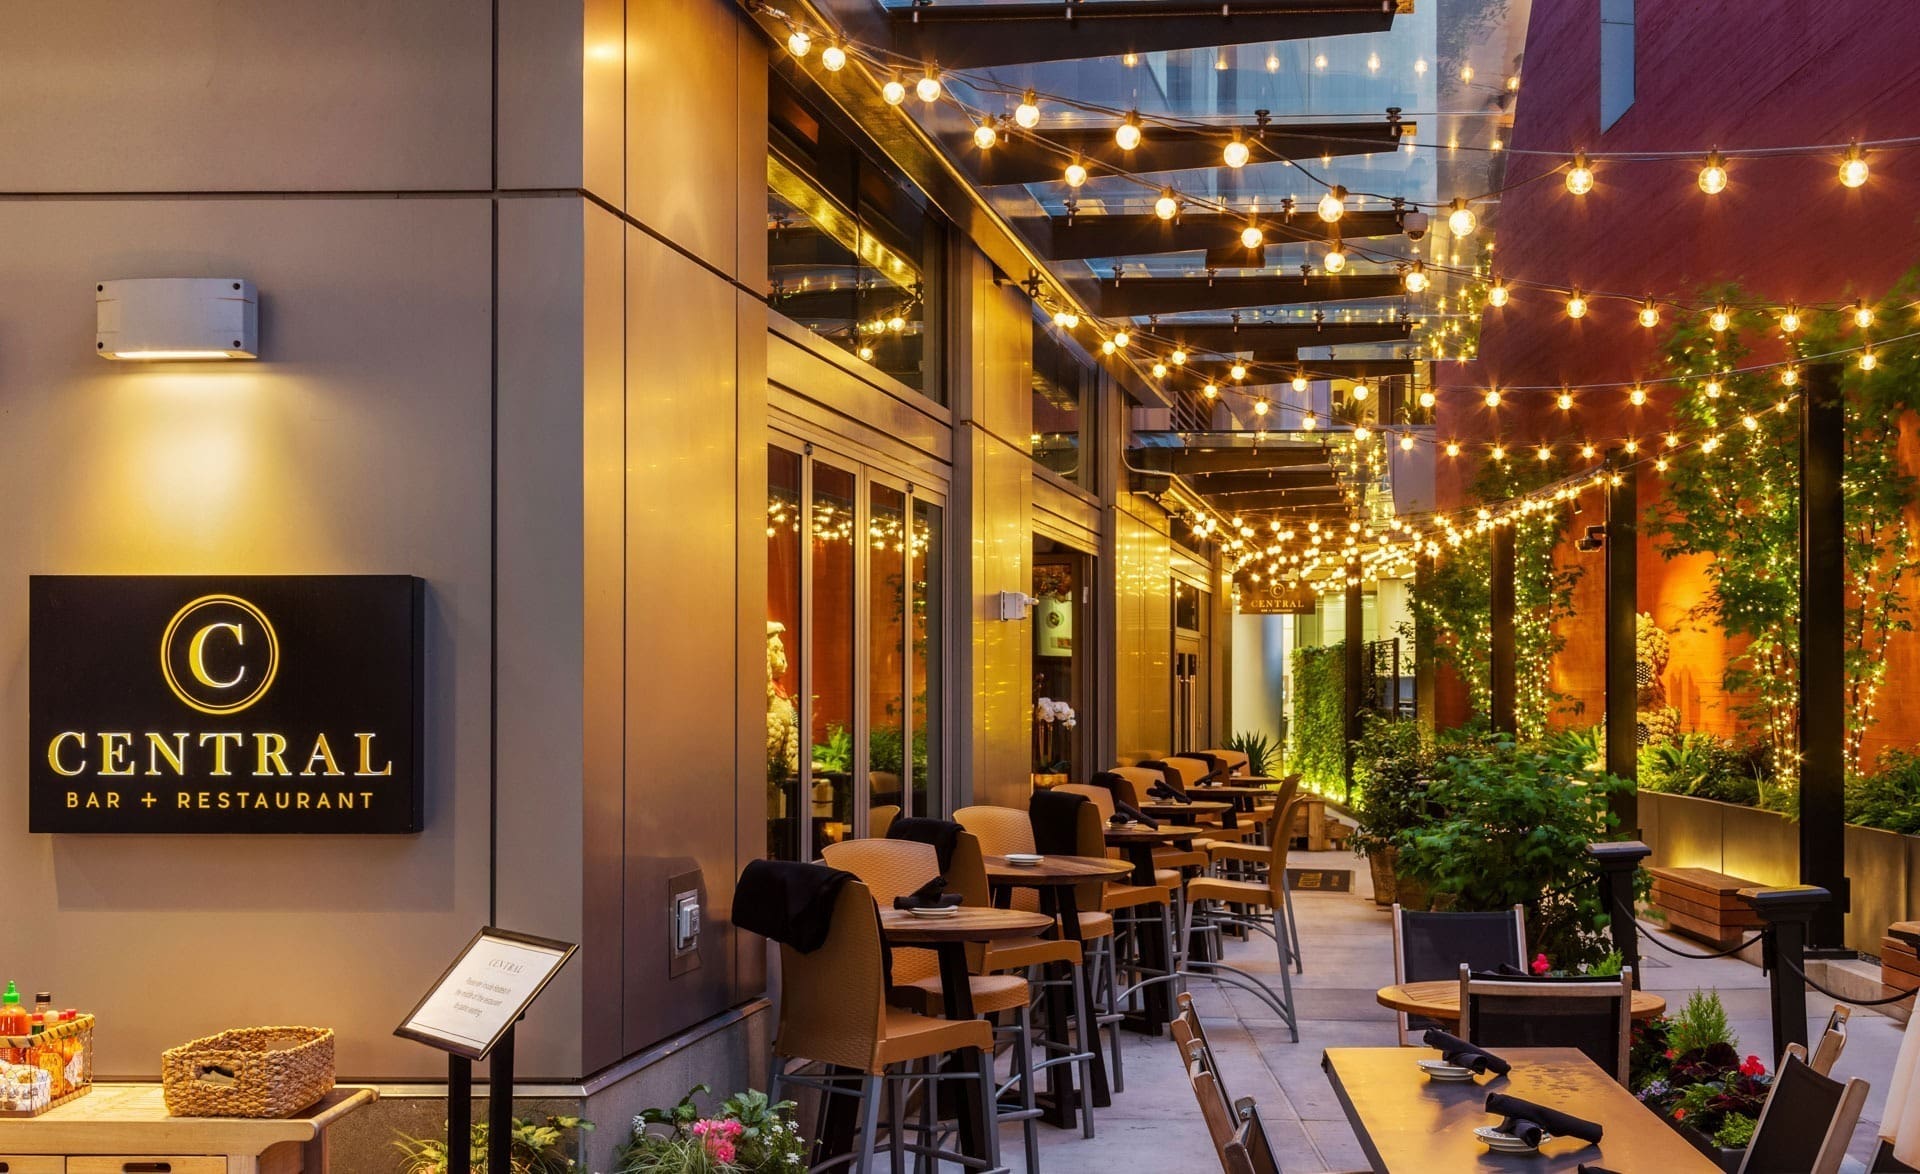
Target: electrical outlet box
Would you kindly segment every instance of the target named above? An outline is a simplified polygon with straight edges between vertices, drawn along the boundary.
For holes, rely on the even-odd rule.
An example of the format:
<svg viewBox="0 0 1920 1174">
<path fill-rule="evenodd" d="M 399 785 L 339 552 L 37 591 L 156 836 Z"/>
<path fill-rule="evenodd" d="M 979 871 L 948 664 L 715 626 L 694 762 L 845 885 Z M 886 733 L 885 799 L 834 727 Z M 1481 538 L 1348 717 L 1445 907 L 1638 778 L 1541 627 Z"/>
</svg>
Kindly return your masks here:
<svg viewBox="0 0 1920 1174">
<path fill-rule="evenodd" d="M 701 872 L 695 871 L 668 878 L 669 977 L 675 977 L 698 968 L 700 931 L 702 927 L 705 893 Z"/>
<path fill-rule="evenodd" d="M 1028 610 L 1036 601 L 1025 593 L 1014 591 L 1000 591 L 997 596 L 996 602 L 997 618 L 1002 621 L 1020 620 L 1027 618 Z"/>
</svg>

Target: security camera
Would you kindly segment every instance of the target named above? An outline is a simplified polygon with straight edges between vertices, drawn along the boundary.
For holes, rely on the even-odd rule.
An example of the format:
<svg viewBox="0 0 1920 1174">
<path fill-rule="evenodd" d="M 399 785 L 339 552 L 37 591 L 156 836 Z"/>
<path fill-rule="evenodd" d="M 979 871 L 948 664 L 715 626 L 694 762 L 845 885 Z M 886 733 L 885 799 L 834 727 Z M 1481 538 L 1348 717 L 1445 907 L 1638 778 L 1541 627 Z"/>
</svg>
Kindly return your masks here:
<svg viewBox="0 0 1920 1174">
<path fill-rule="evenodd" d="M 1423 239 L 1427 233 L 1430 221 L 1430 216 L 1426 212 L 1414 211 L 1406 214 L 1402 221 L 1403 230 L 1408 240 L 1417 242 Z"/>
</svg>

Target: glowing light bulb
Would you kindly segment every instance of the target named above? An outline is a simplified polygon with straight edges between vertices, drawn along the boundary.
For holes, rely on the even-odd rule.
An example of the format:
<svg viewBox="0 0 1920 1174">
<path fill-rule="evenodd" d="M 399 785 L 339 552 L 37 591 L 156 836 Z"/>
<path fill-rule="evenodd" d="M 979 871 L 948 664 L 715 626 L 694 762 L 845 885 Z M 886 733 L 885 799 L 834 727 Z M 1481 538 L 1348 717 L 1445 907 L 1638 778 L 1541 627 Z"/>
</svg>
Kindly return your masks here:
<svg viewBox="0 0 1920 1174">
<path fill-rule="evenodd" d="M 1170 354 L 1170 361 L 1176 366 L 1182 366 L 1188 361 L 1188 353 L 1183 349 L 1177 348 Z"/>
<path fill-rule="evenodd" d="M 1471 235 L 1478 226 L 1477 216 L 1463 199 L 1457 198 L 1452 201 L 1448 222 L 1449 228 L 1455 237 L 1466 237 Z"/>
<path fill-rule="evenodd" d="M 1644 387 L 1636 385 L 1631 390 L 1629 394 L 1630 403 L 1637 407 L 1644 406 L 1647 400 L 1647 393 Z"/>
<path fill-rule="evenodd" d="M 1544 462 L 1550 460 L 1552 456 L 1552 451 L 1550 447 L 1542 444 L 1536 451 L 1536 456 L 1538 460 Z"/>
<path fill-rule="evenodd" d="M 1131 339 L 1130 333 L 1123 329 L 1116 331 L 1112 340 L 1117 348 L 1124 348 L 1130 345 Z"/>
<path fill-rule="evenodd" d="M 1575 195 L 1584 195 L 1590 193 L 1594 186 L 1594 174 L 1583 154 L 1576 154 L 1572 165 L 1565 176 L 1565 183 L 1569 192 Z"/>
<path fill-rule="evenodd" d="M 998 133 L 990 121 L 982 121 L 973 132 L 973 141 L 978 149 L 985 150 L 992 148 L 998 142 Z"/>
<path fill-rule="evenodd" d="M 1322 265 L 1328 274 L 1337 274 L 1345 268 L 1347 261 L 1346 253 L 1337 242 L 1329 248 Z"/>
<path fill-rule="evenodd" d="M 1369 397 L 1371 390 L 1367 384 L 1363 382 L 1359 382 L 1354 384 L 1351 390 L 1352 398 L 1358 401 L 1364 401 Z"/>
<path fill-rule="evenodd" d="M 1212 400 L 1218 397 L 1219 391 L 1218 385 L 1210 381 L 1204 387 L 1202 392 L 1205 398 Z"/>
<path fill-rule="evenodd" d="M 1432 391 L 1428 390 L 1420 393 L 1418 402 L 1423 409 L 1430 409 L 1434 407 L 1436 402 L 1435 394 Z"/>
<path fill-rule="evenodd" d="M 1224 162 L 1228 167 L 1237 169 L 1245 166 L 1250 158 L 1250 150 L 1246 143 L 1237 135 L 1227 144 L 1223 151 Z"/>
<path fill-rule="evenodd" d="M 1329 61 L 1327 57 L 1323 54 L 1317 54 L 1314 59 L 1314 65 L 1316 69 L 1324 70 L 1328 67 Z"/>
<path fill-rule="evenodd" d="M 1582 318 L 1586 315 L 1588 307 L 1587 301 L 1579 290 L 1575 290 L 1570 296 L 1566 304 L 1566 310 L 1569 317 L 1576 319 Z"/>
<path fill-rule="evenodd" d="M 1593 459 L 1596 452 L 1595 446 L 1590 443 L 1582 444 L 1580 451 L 1583 458 L 1588 459 Z"/>
<path fill-rule="evenodd" d="M 1413 67 L 1417 76 L 1424 76 L 1429 68 L 1426 59 L 1417 57 Z"/>
<path fill-rule="evenodd" d="M 1631 455 L 1636 454 L 1639 448 L 1637 440 L 1629 438 L 1623 445 L 1623 450 L 1626 454 Z"/>
<path fill-rule="evenodd" d="M 1314 431 L 1317 427 L 1317 418 L 1311 414 L 1307 414 L 1303 417 L 1302 424 L 1302 429 L 1306 431 Z"/>
<path fill-rule="evenodd" d="M 848 54 L 842 45 L 834 43 L 822 51 L 822 65 L 831 72 L 838 72 L 844 69 L 848 61 Z"/>
<path fill-rule="evenodd" d="M 865 361 L 872 361 L 875 354 L 874 350 L 870 345 L 862 344 L 858 349 L 857 353 L 860 358 Z"/>
<path fill-rule="evenodd" d="M 1459 77 L 1462 83 L 1470 84 L 1473 80 L 1475 76 L 1475 71 L 1473 67 L 1470 63 L 1464 63 L 1459 70 Z"/>
<path fill-rule="evenodd" d="M 930 103 L 938 101 L 944 91 L 937 74 L 930 68 L 916 83 L 915 90 L 916 94 L 923 102 Z"/>
<path fill-rule="evenodd" d="M 897 106 L 904 102 L 907 93 L 906 88 L 899 78 L 896 76 L 889 79 L 882 87 L 882 97 L 888 104 Z"/>
<path fill-rule="evenodd" d="M 1088 171 L 1082 163 L 1076 160 L 1068 165 L 1065 169 L 1064 176 L 1065 181 L 1070 187 L 1077 188 L 1085 184 L 1088 178 Z"/>
<path fill-rule="evenodd" d="M 1255 415 L 1264 417 L 1268 413 L 1270 406 L 1269 401 L 1263 397 L 1255 401 L 1254 406 Z"/>
<path fill-rule="evenodd" d="M 902 315 L 896 314 L 889 318 L 886 325 L 889 330 L 895 333 L 899 333 L 904 331 L 906 324 L 905 318 Z"/>
<path fill-rule="evenodd" d="M 1137 66 L 1139 58 L 1137 54 L 1133 52 L 1127 52 L 1122 57 L 1122 63 L 1124 67 L 1131 68 Z"/>
<path fill-rule="evenodd" d="M 1700 448 L 1703 453 L 1711 453 L 1716 450 L 1719 445 L 1720 439 L 1718 435 L 1711 435 L 1701 441 Z"/>
<path fill-rule="evenodd" d="M 1729 310 L 1724 304 L 1719 304 L 1709 315 L 1709 326 L 1715 333 L 1723 333 L 1730 327 L 1731 317 Z"/>
<path fill-rule="evenodd" d="M 1163 362 L 1155 362 L 1151 369 L 1153 377 L 1157 379 L 1164 379 L 1170 371 L 1167 364 Z"/>
<path fill-rule="evenodd" d="M 1420 293 L 1427 289 L 1430 283 L 1421 262 L 1415 261 L 1411 265 L 1403 277 L 1403 283 L 1408 292 L 1416 294 Z"/>
<path fill-rule="evenodd" d="M 1858 366 L 1863 371 L 1873 371 L 1877 366 L 1877 359 L 1871 348 L 1866 348 L 1860 355 L 1858 359 Z"/>
<path fill-rule="evenodd" d="M 1280 67 L 1280 62 L 1276 55 L 1270 54 L 1267 58 L 1265 64 L 1267 72 L 1272 73 L 1277 73 Z"/>
<path fill-rule="evenodd" d="M 1499 407 L 1502 401 L 1501 393 L 1495 388 L 1490 387 L 1485 394 L 1484 402 L 1488 408 L 1495 408 Z"/>
<path fill-rule="evenodd" d="M 1651 329 L 1658 325 L 1660 318 L 1659 310 L 1655 302 L 1650 297 L 1643 304 L 1638 316 L 1638 320 L 1643 327 Z"/>
<path fill-rule="evenodd" d="M 1556 403 L 1558 408 L 1563 411 L 1571 410 L 1574 405 L 1574 399 L 1570 393 L 1563 391 L 1557 398 Z"/>
<path fill-rule="evenodd" d="M 1506 458 L 1506 448 L 1502 445 L 1497 444 L 1491 447 L 1490 454 L 1491 458 L 1497 462 L 1503 462 Z"/>
<path fill-rule="evenodd" d="M 1101 348 L 1103 354 L 1110 356 L 1116 353 L 1117 349 L 1112 339 L 1103 341 Z"/>
<path fill-rule="evenodd" d="M 1381 67 L 1381 60 L 1377 53 L 1370 53 L 1366 62 L 1367 67 L 1370 72 L 1377 72 Z"/>
<path fill-rule="evenodd" d="M 1249 250 L 1260 248 L 1264 242 L 1264 232 L 1258 225 L 1250 224 L 1242 230 L 1240 238 L 1244 247 Z"/>
<path fill-rule="evenodd" d="M 1801 327 L 1801 317 L 1796 306 L 1790 304 L 1782 314 L 1780 320 L 1780 327 L 1783 332 L 1790 334 L 1796 332 Z"/>
<path fill-rule="evenodd" d="M 1402 433 L 1399 439 L 1399 447 L 1404 451 L 1411 451 L 1414 446 L 1414 437 L 1409 433 Z"/>
<path fill-rule="evenodd" d="M 804 57 L 810 52 L 812 45 L 812 37 L 803 29 L 794 29 L 787 40 L 787 46 L 792 55 L 797 58 Z"/>
<path fill-rule="evenodd" d="M 1728 182 L 1728 173 L 1723 157 L 1716 151 L 1710 153 L 1706 163 L 1699 172 L 1698 185 L 1701 191 L 1710 195 L 1716 195 L 1725 190 Z"/>
<path fill-rule="evenodd" d="M 1782 372 L 1781 379 L 1782 383 L 1789 387 L 1797 385 L 1799 378 L 1799 372 L 1797 367 L 1793 366 L 1789 366 Z"/>
<path fill-rule="evenodd" d="M 1487 294 L 1487 301 L 1490 306 L 1497 308 L 1506 306 L 1509 300 L 1509 292 L 1503 281 L 1496 279 Z"/>
<path fill-rule="evenodd" d="M 1839 168 L 1839 180 L 1846 188 L 1860 188 L 1869 178 L 1869 166 L 1863 151 L 1856 142 L 1850 148 L 1848 155 Z"/>
<path fill-rule="evenodd" d="M 1722 390 L 1722 386 L 1720 382 L 1717 378 L 1710 378 L 1705 385 L 1705 392 L 1708 398 L 1718 398 L 1721 394 Z"/>
<path fill-rule="evenodd" d="M 1040 120 L 1040 112 L 1035 91 L 1028 89 L 1014 112 L 1014 120 L 1021 128 L 1030 130 L 1037 126 Z"/>
<path fill-rule="evenodd" d="M 1874 311 L 1863 303 L 1857 301 L 1853 308 L 1853 322 L 1859 328 L 1864 329 L 1870 327 L 1874 320 Z"/>
<path fill-rule="evenodd" d="M 1666 446 L 1670 448 L 1678 447 L 1680 443 L 1679 437 L 1673 433 L 1667 433 L 1664 438 Z"/>
<path fill-rule="evenodd" d="M 1457 457 L 1460 452 L 1460 446 L 1457 442 L 1449 441 L 1445 447 L 1445 455 L 1452 457 Z"/>
<path fill-rule="evenodd" d="M 1291 382 L 1292 389 L 1296 392 L 1303 392 L 1307 390 L 1309 382 L 1303 373 L 1296 373 Z"/>
<path fill-rule="evenodd" d="M 1067 330 L 1071 330 L 1077 327 L 1079 323 L 1079 317 L 1070 311 L 1064 310 L 1055 311 L 1053 318 L 1055 325 Z"/>
<path fill-rule="evenodd" d="M 1124 151 L 1132 151 L 1140 145 L 1143 139 L 1143 133 L 1137 113 L 1130 112 L 1114 133 L 1116 144 Z"/>
<path fill-rule="evenodd" d="M 1742 424 L 1748 431 L 1755 431 L 1758 427 L 1758 422 L 1757 418 L 1750 414 L 1745 414 L 1742 419 Z"/>
<path fill-rule="evenodd" d="M 1247 377 L 1248 369 L 1243 363 L 1235 362 L 1230 368 L 1230 377 L 1235 381 L 1242 381 Z"/>
<path fill-rule="evenodd" d="M 1154 205 L 1154 211 L 1156 216 L 1164 221 L 1169 221 L 1173 219 L 1179 210 L 1179 201 L 1171 189 L 1164 189 Z"/>
<path fill-rule="evenodd" d="M 1322 220 L 1329 223 L 1337 222 L 1344 215 L 1346 190 L 1343 186 L 1335 185 L 1318 201 L 1317 212 Z"/>
</svg>

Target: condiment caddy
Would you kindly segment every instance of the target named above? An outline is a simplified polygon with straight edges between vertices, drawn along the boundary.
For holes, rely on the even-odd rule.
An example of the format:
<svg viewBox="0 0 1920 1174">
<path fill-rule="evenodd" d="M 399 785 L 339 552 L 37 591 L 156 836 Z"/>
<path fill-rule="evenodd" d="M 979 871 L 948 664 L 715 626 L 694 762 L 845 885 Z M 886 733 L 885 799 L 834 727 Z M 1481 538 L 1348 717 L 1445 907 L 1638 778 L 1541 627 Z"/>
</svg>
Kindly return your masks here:
<svg viewBox="0 0 1920 1174">
<path fill-rule="evenodd" d="M 22 1003 L 16 985 L 10 980 L 0 998 L 0 1118 L 34 1117 L 89 1091 L 92 1085 L 94 1016 L 73 1010 L 55 1010 L 50 993 L 39 993 L 30 1012 Z"/>
</svg>

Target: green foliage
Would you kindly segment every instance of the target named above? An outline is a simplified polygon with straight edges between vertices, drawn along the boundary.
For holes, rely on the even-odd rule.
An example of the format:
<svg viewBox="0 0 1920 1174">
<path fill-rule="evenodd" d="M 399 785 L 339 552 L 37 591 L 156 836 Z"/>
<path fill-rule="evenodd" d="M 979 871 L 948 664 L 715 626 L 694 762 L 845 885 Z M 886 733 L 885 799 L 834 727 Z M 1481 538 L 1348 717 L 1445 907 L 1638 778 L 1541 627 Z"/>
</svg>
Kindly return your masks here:
<svg viewBox="0 0 1920 1174">
<path fill-rule="evenodd" d="M 1672 740 L 1649 745 L 1639 754 L 1640 784 L 1644 789 L 1752 806 L 1758 802 L 1761 764 L 1754 761 L 1754 756 L 1736 747 L 1732 742 L 1705 733 L 1689 733 Z"/>
<path fill-rule="evenodd" d="M 1605 727 L 1603 723 L 1585 727 L 1570 727 L 1549 732 L 1541 739 L 1542 743 L 1568 755 L 1576 757 L 1594 769 L 1600 769 L 1604 765 L 1605 747 Z"/>
<path fill-rule="evenodd" d="M 1484 750 L 1448 753 L 1438 761 L 1426 795 L 1435 813 L 1425 825 L 1398 834 L 1398 872 L 1418 881 L 1460 911 L 1492 911 L 1520 904 L 1526 908 L 1532 950 L 1543 952 L 1569 970 L 1598 961 L 1608 949 L 1603 933 L 1610 920 L 1586 855 L 1588 843 L 1609 838 L 1616 822 L 1608 809 L 1608 796 L 1629 788 L 1624 780 L 1594 771 L 1579 755 L 1549 746 L 1524 747 L 1502 739 Z"/>
<path fill-rule="evenodd" d="M 1268 777 L 1279 762 L 1279 747 L 1263 733 L 1248 731 L 1231 734 L 1226 743 L 1226 748 L 1248 755 L 1248 773 L 1253 776 Z"/>
<path fill-rule="evenodd" d="M 1846 785 L 1845 808 L 1847 822 L 1911 835 L 1920 834 L 1920 753 L 1907 749 L 1888 749 L 1876 759 L 1874 772 L 1868 775 L 1849 777 Z"/>
<path fill-rule="evenodd" d="M 1324 791 L 1339 788 L 1345 794 L 1343 697 L 1345 688 L 1344 641 L 1324 646 L 1296 648 L 1292 654 L 1294 705 L 1288 765 L 1309 787 Z"/>
<path fill-rule="evenodd" d="M 1610 950 L 1598 961 L 1589 966 L 1584 973 L 1592 977 L 1612 977 L 1620 975 L 1624 967 L 1624 957 L 1618 950 Z"/>
<path fill-rule="evenodd" d="M 1720 1127 L 1713 1135 L 1713 1141 L 1716 1146 L 1727 1149 L 1745 1149 L 1751 1141 L 1757 1126 L 1757 1119 L 1743 1114 L 1728 1114 Z"/>
<path fill-rule="evenodd" d="M 1703 991 L 1695 990 L 1690 996 L 1680 1012 L 1672 1018 L 1669 1028 L 1669 1046 L 1678 1054 L 1707 1050 L 1717 1043 L 1737 1050 L 1738 1040 L 1731 1030 L 1728 1018 L 1717 991 Z"/>
<path fill-rule="evenodd" d="M 784 1174 L 801 1168 L 807 1147 L 793 1119 L 794 1101 L 773 1102 L 765 1093 L 753 1089 L 727 1097 L 710 1117 L 699 1108 L 698 1098 L 711 1094 L 711 1087 L 700 1083 L 670 1108 L 648 1108 L 634 1118 L 632 1135 L 616 1152 L 614 1174 Z"/>
<path fill-rule="evenodd" d="M 844 725 L 834 724 L 829 727 L 828 740 L 825 744 L 815 744 L 811 747 L 812 761 L 815 769 L 821 771 L 844 773 L 852 770 L 853 744 L 851 732 Z"/>
<path fill-rule="evenodd" d="M 1553 553 L 1570 526 L 1572 514 L 1564 510 L 1542 510 L 1514 520 L 1515 556 L 1516 721 L 1522 738 L 1537 738 L 1546 732 L 1548 719 L 1562 698 L 1552 687 L 1552 659 L 1566 643 L 1553 629 L 1558 622 L 1572 615 L 1571 592 L 1583 573 L 1580 568 L 1556 566 Z M 1435 662 L 1451 665 L 1465 683 L 1475 713 L 1489 715 L 1491 702 L 1490 549 L 1486 535 L 1473 536 L 1438 562 L 1430 576 L 1408 596 L 1415 625 L 1431 632 Z M 1470 488 L 1474 496 L 1489 501 L 1511 498 L 1555 481 L 1561 474 L 1558 462 L 1484 462 Z"/>
<path fill-rule="evenodd" d="M 869 757 L 869 770 L 888 772 L 905 778 L 904 765 L 903 740 L 899 726 L 895 724 L 873 729 L 870 734 Z M 924 721 L 916 730 L 913 742 L 913 756 L 916 778 L 926 778 L 927 753 L 928 749 Z M 849 740 L 849 765 L 845 769 L 851 769 Z"/>
<path fill-rule="evenodd" d="M 1356 791 L 1352 809 L 1359 826 L 1351 841 L 1356 851 L 1370 855 L 1391 846 L 1399 835 L 1424 825 L 1428 819 L 1427 788 L 1435 770 L 1434 753 L 1417 722 L 1391 720 L 1368 714 L 1359 739 L 1354 743 Z"/>
<path fill-rule="evenodd" d="M 1796 411 L 1770 411 L 1787 393 L 1770 370 L 1741 371 L 1757 346 L 1768 359 L 1778 352 L 1777 322 L 1760 311 L 1741 310 L 1728 331 L 1716 335 L 1698 314 L 1680 318 L 1665 347 L 1666 368 L 1685 388 L 1671 412 L 1687 436 L 1719 435 L 1712 453 L 1692 444 L 1676 450 L 1649 522 L 1663 556 L 1705 555 L 1711 591 L 1689 618 L 1713 624 L 1732 638 L 1746 638 L 1723 670 L 1727 691 L 1753 698 L 1737 712 L 1765 740 L 1783 777 L 1797 760 L 1799 431 Z M 1857 761 L 1862 738 L 1875 721 L 1872 696 L 1886 677 L 1885 647 L 1892 633 L 1911 629 L 1903 584 L 1920 569 L 1920 550 L 1903 517 L 1920 492 L 1898 461 L 1898 421 L 1920 405 L 1920 360 L 1910 344 L 1881 350 L 1873 372 L 1845 363 L 1842 384 L 1846 421 L 1844 498 L 1848 587 L 1843 626 L 1846 650 L 1849 753 Z M 1860 344 L 1862 334 L 1845 313 L 1811 312 L 1789 345 L 1794 353 L 1817 356 Z M 1920 271 L 1910 271 L 1873 307 L 1879 322 L 1902 322 L 1920 287 Z M 1748 301 L 1732 286 L 1705 291 L 1705 301 Z M 1720 395 L 1706 391 L 1709 377 L 1718 379 Z"/>
<path fill-rule="evenodd" d="M 572 1155 L 578 1133 L 592 1130 L 592 1124 L 577 1117 L 551 1116 L 536 1124 L 513 1118 L 510 1148 L 510 1174 L 564 1174 L 577 1169 L 578 1165 Z M 444 1138 L 420 1138 L 402 1134 L 394 1144 L 403 1154 L 401 1167 L 403 1174 L 444 1174 L 448 1166 L 448 1145 Z M 482 1120 L 472 1123 L 469 1140 L 470 1166 L 474 1174 L 487 1174 L 488 1122 Z"/>
</svg>

